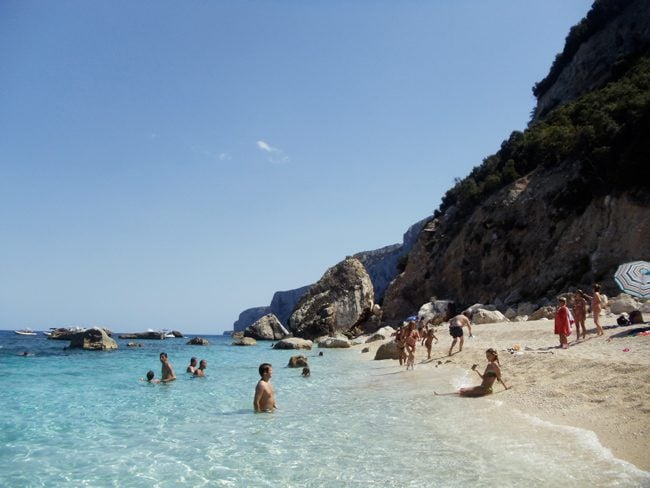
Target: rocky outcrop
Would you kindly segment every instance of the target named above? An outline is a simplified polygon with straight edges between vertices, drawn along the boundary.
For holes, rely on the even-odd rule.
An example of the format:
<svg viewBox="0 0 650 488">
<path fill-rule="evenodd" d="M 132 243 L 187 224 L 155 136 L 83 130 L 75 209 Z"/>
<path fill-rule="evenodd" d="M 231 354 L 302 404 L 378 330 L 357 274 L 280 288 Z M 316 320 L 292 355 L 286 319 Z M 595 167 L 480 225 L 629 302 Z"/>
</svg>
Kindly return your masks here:
<svg viewBox="0 0 650 488">
<path fill-rule="evenodd" d="M 377 350 L 375 354 L 374 360 L 399 359 L 400 355 L 400 351 L 395 341 L 391 341 L 381 345 Z"/>
<path fill-rule="evenodd" d="M 209 341 L 207 339 L 200 337 L 195 337 L 191 339 L 185 344 L 190 345 L 203 345 L 201 346 L 209 345 Z"/>
<path fill-rule="evenodd" d="M 428 322 L 432 325 L 438 325 L 450 319 L 453 314 L 454 303 L 448 300 L 434 300 L 421 306 L 418 312 L 418 317 L 421 317 L 424 321 Z"/>
<path fill-rule="evenodd" d="M 399 267 L 401 262 L 412 248 L 415 243 L 420 232 L 428 219 L 424 219 L 410 226 L 403 236 L 402 244 L 396 244 L 388 246 L 375 250 L 357 253 L 353 257 L 358 259 L 363 265 L 371 279 L 374 290 L 374 301 L 380 303 L 383 299 L 385 293 L 391 281 L 396 277 L 399 272 Z"/>
<path fill-rule="evenodd" d="M 539 82 L 545 86 L 538 93 L 538 102 L 535 111 L 536 119 L 544 115 L 554 108 L 602 86 L 614 77 L 625 59 L 638 53 L 647 51 L 650 46 L 650 10 L 647 0 L 622 1 L 618 0 L 597 0 L 585 19 L 572 30 L 564 50 L 559 57 L 565 58 L 561 66 L 554 65 L 549 75 L 553 78 Z M 589 29 L 593 31 L 590 35 L 579 34 Z M 576 40 L 569 43 L 571 37 Z"/>
<path fill-rule="evenodd" d="M 81 348 L 85 350 L 109 350 L 118 349 L 117 342 L 109 336 L 103 329 L 97 328 L 92 328 L 76 333 L 72 336 L 69 348 Z"/>
<path fill-rule="evenodd" d="M 358 259 L 348 258 L 335 266 L 329 269 L 319 281 L 311 287 L 307 294 L 303 297 L 289 320 L 289 328 L 296 336 L 311 339 L 325 335 L 334 336 L 339 332 L 346 332 L 370 316 L 374 293 L 372 283 L 364 267 Z"/>
<path fill-rule="evenodd" d="M 280 291 L 275 292 L 272 298 L 269 311 L 277 317 L 281 324 L 287 324 L 290 316 L 301 299 L 308 291 L 311 285 L 307 285 L 292 290 Z"/>
<path fill-rule="evenodd" d="M 273 345 L 273 349 L 305 349 L 310 350 L 314 343 L 310 340 L 293 337 L 285 339 L 279 341 Z"/>
<path fill-rule="evenodd" d="M 165 333 L 161 331 L 144 331 L 146 332 L 132 333 L 127 333 L 119 335 L 118 338 L 123 339 L 136 339 L 165 340 Z"/>
<path fill-rule="evenodd" d="M 350 341 L 344 338 L 329 337 L 325 339 L 318 342 L 318 348 L 350 348 L 351 346 Z"/>
<path fill-rule="evenodd" d="M 307 367 L 309 366 L 307 357 L 300 355 L 298 356 L 293 356 L 290 358 L 287 366 L 290 368 Z"/>
<path fill-rule="evenodd" d="M 236 339 L 230 344 L 233 346 L 253 346 L 257 345 L 257 341 L 254 339 L 250 337 L 242 337 L 237 339 Z"/>
<path fill-rule="evenodd" d="M 472 322 L 475 324 L 484 324 L 493 323 L 508 322 L 508 318 L 503 314 L 497 310 L 487 310 L 482 308 L 478 308 L 472 315 Z"/>
<path fill-rule="evenodd" d="M 248 327 L 262 317 L 270 313 L 270 307 L 266 306 L 259 307 L 255 307 L 247 309 L 243 311 L 239 314 L 238 320 L 233 323 L 233 332 L 242 332 Z"/>
<path fill-rule="evenodd" d="M 482 302 L 508 305 L 557 295 L 560 291 L 577 287 L 589 289 L 591 283 L 600 282 L 604 289 L 617 288 L 612 277 L 619 263 L 637 259 L 647 254 L 646 244 L 650 239 L 650 214 L 648 206 L 621 195 L 595 198 L 586 204 L 584 211 L 575 211 L 571 204 L 571 181 L 579 177 L 579 165 L 567 163 L 545 173 L 536 171 L 499 191 L 476 208 L 469 217 L 460 222 L 449 216 L 442 216 L 429 223 L 411 252 L 405 272 L 394 280 L 386 294 L 383 307 L 384 319 L 399 319 L 411 313 L 432 296 L 448 297 L 462 303 Z"/>
<path fill-rule="evenodd" d="M 262 317 L 244 331 L 244 336 L 259 340 L 278 340 L 283 339 L 291 335 L 287 329 L 283 326 L 274 314 L 270 313 Z"/>
</svg>

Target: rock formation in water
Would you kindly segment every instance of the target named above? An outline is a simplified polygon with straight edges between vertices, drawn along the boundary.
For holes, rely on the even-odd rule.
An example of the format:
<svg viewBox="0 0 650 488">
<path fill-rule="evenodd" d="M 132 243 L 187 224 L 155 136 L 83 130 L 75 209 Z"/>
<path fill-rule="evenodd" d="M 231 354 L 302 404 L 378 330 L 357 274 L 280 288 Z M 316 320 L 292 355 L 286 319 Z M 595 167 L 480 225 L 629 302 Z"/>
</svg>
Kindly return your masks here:
<svg viewBox="0 0 650 488">
<path fill-rule="evenodd" d="M 259 340 L 280 340 L 288 337 L 291 335 L 288 330 L 284 327 L 273 313 L 269 313 L 258 320 L 250 326 L 245 329 L 244 336 Z"/>
</svg>

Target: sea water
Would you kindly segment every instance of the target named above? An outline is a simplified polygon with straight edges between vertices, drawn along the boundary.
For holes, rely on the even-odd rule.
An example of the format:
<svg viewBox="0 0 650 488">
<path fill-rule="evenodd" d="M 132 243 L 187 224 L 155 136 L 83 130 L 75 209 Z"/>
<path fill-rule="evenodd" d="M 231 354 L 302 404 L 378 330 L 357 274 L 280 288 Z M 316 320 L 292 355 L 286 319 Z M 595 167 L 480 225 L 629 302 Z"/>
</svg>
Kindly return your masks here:
<svg viewBox="0 0 650 488">
<path fill-rule="evenodd" d="M 309 487 L 540 486 L 650 486 L 650 474 L 612 456 L 589 431 L 550 424 L 505 407 L 507 396 L 475 399 L 433 395 L 433 391 L 450 391 L 475 379 L 454 368 L 426 368 L 416 364 L 416 371 L 405 371 L 394 361 L 373 361 L 357 349 L 332 349 L 305 351 L 274 350 L 264 341 L 253 347 L 232 347 L 230 337 L 208 336 L 209 346 L 189 346 L 184 338 L 140 342 L 143 347 L 129 348 L 124 340 L 118 340 L 119 350 L 110 352 L 63 350 L 67 342 L 46 340 L 45 336 L 20 336 L 4 330 L 0 335 L 0 487 L 110 486 L 137 487 Z M 251 404 L 261 362 L 272 363 L 278 410 L 271 414 L 254 414 Z M 160 377 L 159 352 L 166 351 L 179 379 L 169 384 L 150 384 L 140 380 L 150 368 Z M 301 370 L 286 367 L 291 355 L 308 355 L 312 376 L 303 379 Z M 191 356 L 209 361 L 205 379 L 184 372 Z"/>
</svg>

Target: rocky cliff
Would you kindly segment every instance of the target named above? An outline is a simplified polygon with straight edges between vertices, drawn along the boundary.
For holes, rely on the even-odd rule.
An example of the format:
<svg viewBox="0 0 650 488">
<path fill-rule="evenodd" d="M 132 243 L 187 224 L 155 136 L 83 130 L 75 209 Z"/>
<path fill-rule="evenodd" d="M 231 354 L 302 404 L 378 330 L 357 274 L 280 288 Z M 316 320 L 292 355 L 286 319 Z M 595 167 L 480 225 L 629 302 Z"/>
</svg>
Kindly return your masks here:
<svg viewBox="0 0 650 488">
<path fill-rule="evenodd" d="M 650 44 L 650 6 L 647 0 L 601 0 L 595 2 L 585 18 L 573 28 L 567 37 L 564 50 L 557 57 L 547 77 L 536 85 L 533 91 L 537 97 L 537 105 L 535 111 L 535 119 L 540 118 L 561 104 L 574 100 L 586 93 L 602 87 L 615 76 L 618 70 L 625 65 L 626 58 L 637 53 L 647 51 Z"/>
<path fill-rule="evenodd" d="M 363 264 L 372 282 L 374 289 L 374 303 L 380 303 L 389 284 L 403 269 L 399 269 L 400 263 L 415 244 L 421 230 L 428 219 L 423 219 L 410 226 L 403 236 L 402 243 L 390 245 L 376 250 L 359 252 L 353 256 Z M 279 291 L 274 293 L 270 306 L 264 306 L 247 309 L 240 313 L 238 320 L 234 322 L 233 327 L 234 332 L 241 332 L 263 317 L 270 313 L 274 314 L 282 324 L 288 324 L 289 317 L 295 309 L 299 301 L 305 296 L 311 285 L 307 285 L 293 290 Z"/>
<path fill-rule="evenodd" d="M 589 289 L 591 283 L 600 282 L 608 295 L 619 292 L 613 280 L 613 272 L 621 262 L 650 258 L 650 203 L 648 162 L 650 158 L 650 42 L 650 9 L 647 1 L 608 1 L 594 3 L 593 11 L 601 3 L 614 8 L 615 15 L 602 21 L 589 36 L 582 36 L 574 54 L 559 67 L 554 66 L 553 83 L 546 83 L 539 95 L 536 118 L 524 132 L 513 133 L 497 154 L 489 157 L 467 177 L 446 194 L 440 209 L 424 228 L 408 258 L 406 269 L 390 286 L 384 299 L 384 318 L 395 319 L 409 315 L 434 296 L 468 304 L 479 302 L 506 306 L 521 301 L 539 301 L 576 286 Z"/>
</svg>

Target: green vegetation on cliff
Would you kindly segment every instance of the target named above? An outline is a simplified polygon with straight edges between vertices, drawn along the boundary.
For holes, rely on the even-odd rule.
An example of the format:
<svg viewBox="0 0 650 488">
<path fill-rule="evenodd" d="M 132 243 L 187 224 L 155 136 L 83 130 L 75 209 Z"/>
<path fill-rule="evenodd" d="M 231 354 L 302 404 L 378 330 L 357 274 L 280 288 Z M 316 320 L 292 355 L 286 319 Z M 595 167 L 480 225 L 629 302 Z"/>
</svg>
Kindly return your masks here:
<svg viewBox="0 0 650 488">
<path fill-rule="evenodd" d="M 602 88 L 553 110 L 543 119 L 531 125 L 524 132 L 514 131 L 497 153 L 488 157 L 465 178 L 456 180 L 455 186 L 445 193 L 436 217 L 454 205 L 460 216 L 468 215 L 477 204 L 503 187 L 537 169 L 548 169 L 570 162 L 579 163 L 581 167 L 581 179 L 572 183 L 575 189 L 575 201 L 567 202 L 575 212 L 580 212 L 592 198 L 610 193 L 617 194 L 625 192 L 640 200 L 648 201 L 650 197 L 647 192 L 648 164 L 650 158 L 650 56 L 629 58 L 619 65 L 615 79 Z"/>
<path fill-rule="evenodd" d="M 597 0 L 592 6 L 586 17 L 570 29 L 570 31 L 565 40 L 565 45 L 563 51 L 557 55 L 547 76 L 533 87 L 533 93 L 538 98 L 544 94 L 555 82 L 564 68 L 569 64 L 583 42 L 587 40 L 623 11 L 630 4 L 630 0 Z"/>
</svg>

